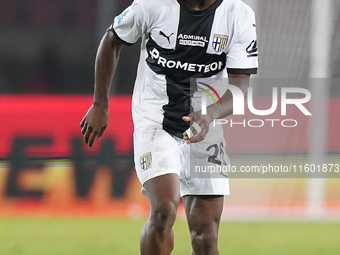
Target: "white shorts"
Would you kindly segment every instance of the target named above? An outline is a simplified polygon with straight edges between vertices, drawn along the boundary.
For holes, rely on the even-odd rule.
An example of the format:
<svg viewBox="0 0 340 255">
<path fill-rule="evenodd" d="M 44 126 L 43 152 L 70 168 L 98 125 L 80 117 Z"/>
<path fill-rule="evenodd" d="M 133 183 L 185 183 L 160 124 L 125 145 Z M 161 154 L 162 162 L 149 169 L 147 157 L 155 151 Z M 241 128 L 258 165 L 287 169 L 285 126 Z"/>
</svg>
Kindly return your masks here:
<svg viewBox="0 0 340 255">
<path fill-rule="evenodd" d="M 137 175 L 142 185 L 147 181 L 153 178 L 163 175 L 173 173 L 178 174 L 180 179 L 180 194 L 182 197 L 186 195 L 229 195 L 229 181 L 226 172 L 217 171 L 215 167 L 219 165 L 230 165 L 229 159 L 225 151 L 225 141 L 223 137 L 223 133 L 215 138 L 213 134 L 215 131 L 211 129 L 205 139 L 198 143 L 193 143 L 189 145 L 184 140 L 170 135 L 161 128 L 153 127 L 135 129 L 134 136 L 134 158 Z M 216 132 L 223 132 L 222 128 Z M 142 189 L 143 194 L 147 193 Z"/>
</svg>

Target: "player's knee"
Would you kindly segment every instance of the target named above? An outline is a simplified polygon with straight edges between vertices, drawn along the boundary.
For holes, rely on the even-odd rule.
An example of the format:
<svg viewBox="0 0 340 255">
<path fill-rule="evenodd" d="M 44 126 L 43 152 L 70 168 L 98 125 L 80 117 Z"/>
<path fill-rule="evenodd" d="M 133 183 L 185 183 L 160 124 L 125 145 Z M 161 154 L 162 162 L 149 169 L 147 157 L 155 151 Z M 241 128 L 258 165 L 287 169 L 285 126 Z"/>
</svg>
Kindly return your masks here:
<svg viewBox="0 0 340 255">
<path fill-rule="evenodd" d="M 197 250 L 206 254 L 211 254 L 209 253 L 217 248 L 218 235 L 216 231 L 206 230 L 208 231 L 199 232 L 195 231 L 191 231 L 191 239 L 192 245 L 194 250 Z"/>
<path fill-rule="evenodd" d="M 152 224 L 156 229 L 160 233 L 164 232 L 167 228 L 171 228 L 175 221 L 177 212 L 178 203 L 170 201 L 167 201 L 153 207 L 151 210 L 150 220 Z"/>
</svg>

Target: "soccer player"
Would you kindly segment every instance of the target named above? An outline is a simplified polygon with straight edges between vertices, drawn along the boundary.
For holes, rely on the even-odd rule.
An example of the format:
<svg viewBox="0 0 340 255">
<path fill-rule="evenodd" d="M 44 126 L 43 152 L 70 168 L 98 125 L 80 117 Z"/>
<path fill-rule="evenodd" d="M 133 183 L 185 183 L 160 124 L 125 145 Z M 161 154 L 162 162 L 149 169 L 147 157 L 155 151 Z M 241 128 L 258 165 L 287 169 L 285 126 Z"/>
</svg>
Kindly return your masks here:
<svg viewBox="0 0 340 255">
<path fill-rule="evenodd" d="M 172 227 L 175 221 L 178 205 L 182 196 L 191 236 L 192 254 L 198 255 L 219 254 L 217 244 L 219 224 L 222 212 L 224 195 L 229 195 L 229 179 L 222 175 L 218 178 L 190 178 L 190 160 L 199 164 L 204 161 L 208 164 L 228 164 L 228 159 L 224 151 L 225 143 L 224 139 L 214 140 L 208 138 L 214 131 L 211 124 L 214 119 L 221 119 L 233 113 L 232 95 L 229 90 L 223 95 L 220 102 L 208 106 L 206 115 L 191 105 L 194 86 L 190 86 L 190 81 L 203 78 L 219 79 L 229 77 L 229 83 L 237 87 L 246 93 L 250 75 L 257 73 L 257 47 L 255 18 L 252 9 L 239 0 L 136 0 L 123 13 L 116 18 L 103 37 L 98 49 L 95 66 L 95 87 L 93 104 L 81 121 L 82 133 L 86 142 L 91 148 L 96 138 L 101 137 L 107 126 L 110 87 L 118 62 L 119 54 L 123 45 L 131 45 L 142 37 L 140 61 L 132 101 L 132 112 L 134 124 L 134 144 L 135 166 L 138 177 L 142 185 L 142 192 L 149 197 L 151 210 L 150 215 L 142 231 L 140 243 L 141 255 L 166 255 L 171 253 L 174 243 Z"/>
</svg>

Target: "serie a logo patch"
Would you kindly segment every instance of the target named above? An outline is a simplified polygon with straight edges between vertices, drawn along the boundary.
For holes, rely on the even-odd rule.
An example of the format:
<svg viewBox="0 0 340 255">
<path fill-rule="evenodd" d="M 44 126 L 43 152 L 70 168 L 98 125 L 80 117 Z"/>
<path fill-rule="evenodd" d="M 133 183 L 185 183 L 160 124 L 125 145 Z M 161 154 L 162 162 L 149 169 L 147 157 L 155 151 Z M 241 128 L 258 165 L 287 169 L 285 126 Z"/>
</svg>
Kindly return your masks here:
<svg viewBox="0 0 340 255">
<path fill-rule="evenodd" d="M 118 24 L 119 26 L 125 17 L 126 17 L 130 10 L 128 8 L 127 10 L 123 12 L 119 17 L 118 15 Z"/>
<path fill-rule="evenodd" d="M 222 51 L 226 48 L 228 41 L 229 36 L 228 38 L 228 36 L 224 35 L 215 34 L 214 36 L 213 43 L 213 47 L 216 52 L 220 52 Z"/>
<path fill-rule="evenodd" d="M 141 156 L 140 161 L 141 167 L 143 170 L 147 170 L 150 166 L 152 162 L 152 159 L 151 152 L 146 153 L 145 155 Z"/>
</svg>

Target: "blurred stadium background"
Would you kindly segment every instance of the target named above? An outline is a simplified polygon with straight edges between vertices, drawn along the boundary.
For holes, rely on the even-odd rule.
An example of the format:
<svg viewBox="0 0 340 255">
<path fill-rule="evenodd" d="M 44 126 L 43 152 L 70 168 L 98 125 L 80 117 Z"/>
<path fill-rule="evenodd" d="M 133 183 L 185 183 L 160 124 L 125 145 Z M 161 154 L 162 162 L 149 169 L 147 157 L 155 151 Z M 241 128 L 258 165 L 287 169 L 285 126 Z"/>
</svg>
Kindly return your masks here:
<svg viewBox="0 0 340 255">
<path fill-rule="evenodd" d="M 133 129 L 130 111 L 131 97 L 139 55 L 139 43 L 123 49 L 112 89 L 109 126 L 102 140 L 89 150 L 82 141 L 79 123 L 92 101 L 94 73 L 93 69 L 96 50 L 102 35 L 115 17 L 129 5 L 131 1 L 107 0 L 33 0 L 29 1 L 11 0 L 0 0 L 0 242 L 0 254 L 109 254 L 137 254 L 139 232 L 148 213 L 148 201 L 140 192 L 140 185 L 134 173 L 132 142 Z M 267 109 L 270 105 L 272 87 L 304 87 L 312 92 L 312 100 L 308 106 L 314 117 L 301 116 L 297 109 L 289 108 L 287 118 L 299 120 L 297 129 L 273 128 L 226 128 L 227 150 L 234 164 L 292 164 L 340 164 L 340 135 L 338 129 L 340 125 L 340 0 L 246 0 L 256 13 L 260 60 L 259 74 L 252 78 L 256 105 Z M 221 252 L 239 254 L 337 254 L 340 249 L 336 237 L 340 229 L 340 174 L 311 175 L 299 179 L 291 175 L 269 178 L 231 178 L 231 196 L 226 197 L 221 232 Z M 175 254 L 189 254 L 189 239 L 185 224 L 180 220 L 175 229 L 178 244 Z M 184 218 L 183 208 L 179 207 L 179 218 Z"/>
</svg>

